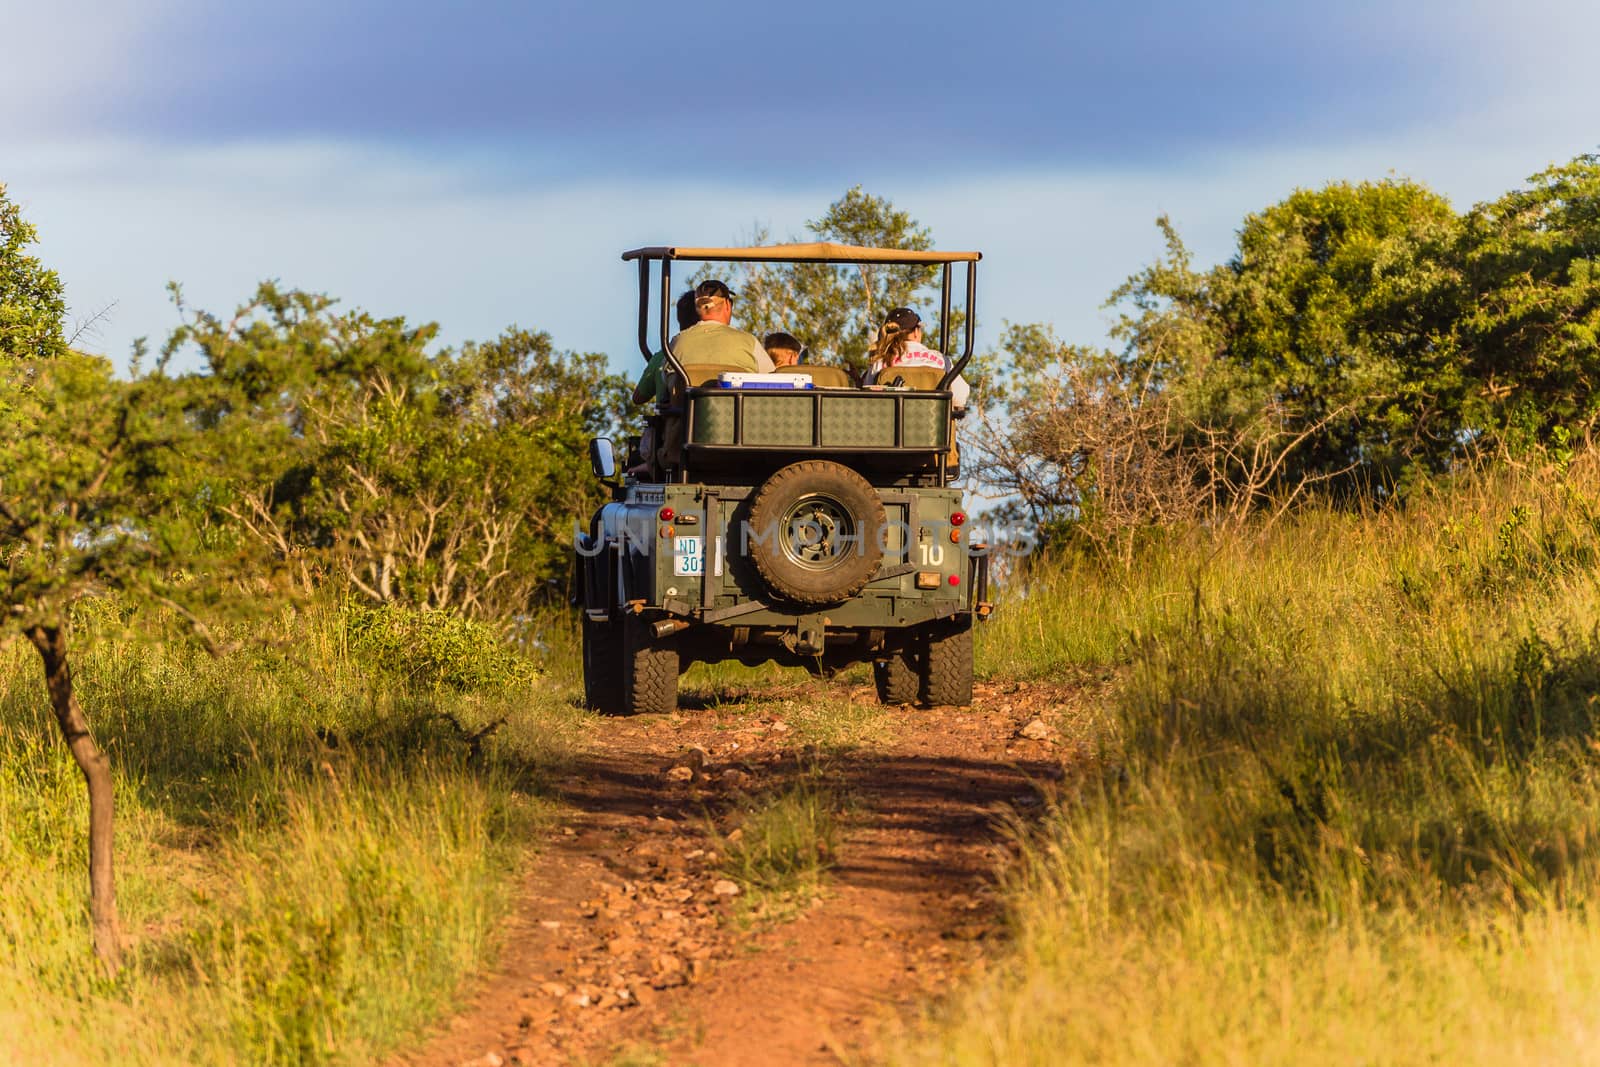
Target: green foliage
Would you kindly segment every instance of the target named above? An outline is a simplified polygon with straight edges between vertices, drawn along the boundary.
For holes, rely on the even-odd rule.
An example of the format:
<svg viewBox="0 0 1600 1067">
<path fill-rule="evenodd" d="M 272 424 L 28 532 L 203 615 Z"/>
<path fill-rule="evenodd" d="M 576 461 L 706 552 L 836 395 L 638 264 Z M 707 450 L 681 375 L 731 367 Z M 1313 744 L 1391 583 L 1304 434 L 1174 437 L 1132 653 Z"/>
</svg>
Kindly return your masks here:
<svg viewBox="0 0 1600 1067">
<path fill-rule="evenodd" d="M 623 409 L 624 381 L 606 374 L 602 356 L 556 352 L 547 335 L 514 329 L 492 342 L 439 352 L 428 350 L 437 329 L 359 313 L 338 313 L 326 297 L 266 285 L 228 321 L 200 311 L 168 341 L 167 352 L 197 345 L 209 368 L 193 383 L 203 398 L 194 409 L 217 465 L 198 476 L 211 521 L 268 550 L 279 561 L 326 568 L 371 601 L 450 609 L 507 624 L 526 611 L 563 564 L 569 530 L 602 496 L 587 468 L 585 443 Z"/>
<path fill-rule="evenodd" d="M 1455 309 L 1447 295 L 1451 269 L 1435 260 L 1452 248 L 1459 221 L 1445 200 L 1415 182 L 1393 179 L 1374 183 L 1333 183 L 1319 190 L 1302 190 L 1244 221 L 1233 260 L 1208 272 L 1196 272 L 1171 223 L 1160 220 L 1168 245 L 1167 257 L 1134 276 L 1113 294 L 1111 302 L 1127 304 L 1116 333 L 1126 344 L 1125 359 L 1178 396 L 1186 414 L 1200 426 L 1239 426 L 1268 411 L 1288 430 L 1313 429 L 1312 438 L 1282 473 L 1282 479 L 1356 477 L 1368 484 L 1392 484 L 1411 464 L 1438 470 L 1455 456 L 1463 387 L 1451 334 Z"/>
<path fill-rule="evenodd" d="M 354 656 L 421 688 L 444 687 L 467 692 L 493 691 L 525 686 L 540 674 L 533 664 L 514 648 L 494 628 L 447 610 L 408 607 L 391 604 L 372 606 L 351 603 L 344 610 L 345 635 Z"/>
<path fill-rule="evenodd" d="M 842 366 L 860 375 L 868 365 L 867 353 L 887 312 L 897 306 L 919 307 L 927 324 L 928 344 L 936 344 L 938 268 L 917 266 L 797 264 L 751 264 L 738 267 L 731 283 L 739 295 L 736 305 L 737 324 L 759 335 L 775 331 L 791 332 L 810 348 L 812 362 Z M 857 185 L 829 207 L 822 217 L 808 222 L 809 239 L 872 247 L 921 250 L 933 248 L 931 233 L 887 199 L 866 193 Z M 728 268 L 720 265 L 703 269 L 696 277 L 714 276 Z M 757 231 L 751 244 L 767 244 L 766 231 Z M 952 333 L 961 320 L 953 315 Z"/>
<path fill-rule="evenodd" d="M 1600 157 L 1586 155 L 1533 176 L 1531 185 L 1457 215 L 1444 199 L 1414 181 L 1396 179 L 1304 189 L 1243 220 L 1233 258 L 1211 270 L 1198 270 L 1170 221 L 1158 220 L 1168 246 L 1164 256 L 1126 281 L 1110 298 L 1123 309 L 1117 329 L 1131 381 L 1151 382 L 1174 403 L 1193 433 L 1233 432 L 1244 442 L 1266 425 L 1306 439 L 1274 477 L 1280 487 L 1320 483 L 1347 493 L 1391 492 L 1481 451 L 1503 448 L 1515 452 L 1591 434 L 1597 412 L 1594 391 L 1600 376 L 1600 278 L 1592 267 L 1600 241 Z"/>
<path fill-rule="evenodd" d="M 1478 425 L 1504 434 L 1515 447 L 1547 440 L 1556 429 L 1568 427 L 1588 433 L 1600 411 L 1594 396 L 1600 379 L 1600 164 L 1600 156 L 1587 155 L 1532 176 L 1530 186 L 1479 206 L 1466 216 L 1460 247 L 1460 270 L 1463 276 L 1461 340 L 1477 388 L 1470 407 Z"/>
<path fill-rule="evenodd" d="M 0 409 L 9 413 L 0 423 L 0 595 L 7 623 L 20 627 L 61 619 L 70 603 L 90 589 L 153 591 L 159 596 L 174 583 L 176 560 L 204 569 L 203 546 L 194 539 L 183 488 L 189 430 L 167 380 L 156 374 L 125 381 L 115 380 L 107 360 L 68 352 L 49 360 L 16 359 L 0 362 Z"/>
<path fill-rule="evenodd" d="M 25 250 L 38 239 L 36 229 L 23 218 L 20 207 L 8 199 L 5 185 L 0 182 L 0 359 L 39 359 L 60 356 L 68 350 L 62 329 L 66 309 L 60 278 Z M 5 414 L 6 408 L 0 404 L 0 415 Z"/>
</svg>

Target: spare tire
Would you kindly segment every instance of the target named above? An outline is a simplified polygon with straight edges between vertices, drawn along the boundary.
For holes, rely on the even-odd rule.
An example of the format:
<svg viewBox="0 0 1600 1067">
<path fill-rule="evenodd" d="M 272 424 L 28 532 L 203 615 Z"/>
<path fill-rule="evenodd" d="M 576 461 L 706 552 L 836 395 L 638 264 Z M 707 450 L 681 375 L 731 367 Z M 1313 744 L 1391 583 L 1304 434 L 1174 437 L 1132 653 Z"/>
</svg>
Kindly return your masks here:
<svg viewBox="0 0 1600 1067">
<path fill-rule="evenodd" d="M 807 460 L 779 469 L 754 493 L 744 542 L 753 564 L 770 590 L 778 597 L 804 606 L 840 603 L 859 593 L 878 571 L 882 559 L 885 510 L 877 491 L 856 472 L 833 461 Z"/>
</svg>

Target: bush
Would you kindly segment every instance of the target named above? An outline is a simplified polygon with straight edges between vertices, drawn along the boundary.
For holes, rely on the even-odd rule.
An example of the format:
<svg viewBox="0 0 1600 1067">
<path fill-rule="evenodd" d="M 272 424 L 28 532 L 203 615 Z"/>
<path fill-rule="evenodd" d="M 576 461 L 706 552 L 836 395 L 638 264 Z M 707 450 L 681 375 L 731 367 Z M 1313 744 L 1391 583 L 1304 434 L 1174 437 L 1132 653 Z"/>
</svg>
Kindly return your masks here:
<svg viewBox="0 0 1600 1067">
<path fill-rule="evenodd" d="M 447 610 L 421 609 L 392 605 L 373 607 L 350 603 L 343 611 L 344 635 L 353 656 L 414 686 L 445 688 L 468 692 L 503 690 L 527 684 L 541 673 L 523 654 L 503 640 L 491 627 Z"/>
</svg>

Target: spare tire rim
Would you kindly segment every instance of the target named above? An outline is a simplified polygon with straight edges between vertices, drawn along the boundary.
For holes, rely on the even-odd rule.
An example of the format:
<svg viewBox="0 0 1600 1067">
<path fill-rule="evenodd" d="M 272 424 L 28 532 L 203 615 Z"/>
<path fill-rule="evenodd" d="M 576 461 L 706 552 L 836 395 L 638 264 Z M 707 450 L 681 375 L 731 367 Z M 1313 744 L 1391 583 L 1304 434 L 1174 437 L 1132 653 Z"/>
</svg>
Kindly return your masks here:
<svg viewBox="0 0 1600 1067">
<path fill-rule="evenodd" d="M 849 509 L 829 497 L 814 496 L 801 499 L 787 511 L 782 522 L 780 541 L 785 556 L 796 564 L 811 570 L 829 570 L 848 558 L 856 538 L 856 522 Z"/>
</svg>

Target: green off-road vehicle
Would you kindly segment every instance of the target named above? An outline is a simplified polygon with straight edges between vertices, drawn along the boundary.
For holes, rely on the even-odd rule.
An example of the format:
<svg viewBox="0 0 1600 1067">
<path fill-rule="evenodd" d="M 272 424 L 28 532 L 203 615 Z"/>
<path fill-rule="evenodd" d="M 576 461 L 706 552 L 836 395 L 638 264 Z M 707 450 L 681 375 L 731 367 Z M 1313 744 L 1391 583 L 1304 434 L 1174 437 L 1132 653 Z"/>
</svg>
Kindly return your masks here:
<svg viewBox="0 0 1600 1067">
<path fill-rule="evenodd" d="M 776 662 L 826 672 L 854 663 L 872 662 L 879 697 L 885 704 L 966 704 L 972 694 L 972 626 L 989 614 L 987 551 L 972 543 L 961 491 L 950 484 L 958 472 L 951 383 L 972 357 L 977 253 L 916 252 L 820 244 L 741 248 L 649 247 L 624 253 L 639 272 L 639 348 L 647 360 L 653 264 L 658 264 L 659 330 L 668 390 L 650 419 L 652 441 L 624 477 L 609 438 L 590 443 L 594 473 L 612 487 L 613 502 L 601 507 L 575 543 L 573 599 L 582 612 L 586 703 L 605 713 L 662 713 L 676 708 L 679 672 L 694 661 Z M 965 351 L 948 369 L 894 368 L 880 385 L 861 388 L 840 368 L 792 366 L 773 376 L 736 373 L 740 368 L 684 365 L 670 349 L 671 269 L 674 261 L 941 265 L 940 348 L 947 351 L 953 263 L 966 264 Z"/>
</svg>

